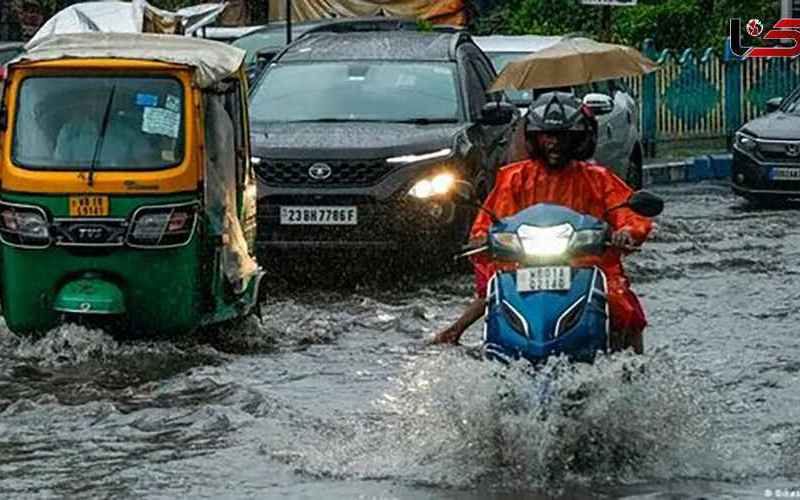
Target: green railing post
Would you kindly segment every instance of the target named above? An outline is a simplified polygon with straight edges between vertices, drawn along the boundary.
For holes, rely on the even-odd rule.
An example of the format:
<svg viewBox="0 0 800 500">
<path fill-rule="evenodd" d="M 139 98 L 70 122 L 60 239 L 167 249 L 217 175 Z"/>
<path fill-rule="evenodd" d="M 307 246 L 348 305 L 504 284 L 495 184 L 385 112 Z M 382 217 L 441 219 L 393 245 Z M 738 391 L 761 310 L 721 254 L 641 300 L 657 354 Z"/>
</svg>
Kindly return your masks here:
<svg viewBox="0 0 800 500">
<path fill-rule="evenodd" d="M 734 133 L 742 125 L 741 108 L 742 99 L 741 76 L 741 60 L 730 50 L 730 39 L 725 43 L 725 52 L 723 60 L 725 72 L 725 97 L 724 116 L 725 128 L 727 136 L 728 150 L 732 146 Z"/>
<path fill-rule="evenodd" d="M 642 127 L 644 154 L 649 157 L 654 157 L 656 153 L 657 127 L 656 72 L 652 72 L 643 76 L 642 81 Z M 643 54 L 655 61 L 658 55 L 655 49 L 653 39 L 646 39 L 643 44 Z"/>
</svg>

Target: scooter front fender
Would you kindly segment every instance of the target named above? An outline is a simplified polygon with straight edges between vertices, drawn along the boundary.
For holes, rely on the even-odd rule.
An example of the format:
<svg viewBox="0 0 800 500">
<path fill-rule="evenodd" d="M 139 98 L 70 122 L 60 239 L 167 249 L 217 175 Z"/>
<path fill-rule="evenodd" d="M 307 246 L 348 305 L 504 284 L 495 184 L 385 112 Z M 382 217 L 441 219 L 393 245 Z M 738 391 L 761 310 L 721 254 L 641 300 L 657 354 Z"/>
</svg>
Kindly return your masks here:
<svg viewBox="0 0 800 500">
<path fill-rule="evenodd" d="M 107 280 L 97 277 L 90 277 L 84 276 L 65 283 L 56 294 L 53 308 L 57 311 L 76 314 L 111 315 L 123 314 L 126 312 L 124 295 L 121 289 L 115 284 Z"/>
</svg>

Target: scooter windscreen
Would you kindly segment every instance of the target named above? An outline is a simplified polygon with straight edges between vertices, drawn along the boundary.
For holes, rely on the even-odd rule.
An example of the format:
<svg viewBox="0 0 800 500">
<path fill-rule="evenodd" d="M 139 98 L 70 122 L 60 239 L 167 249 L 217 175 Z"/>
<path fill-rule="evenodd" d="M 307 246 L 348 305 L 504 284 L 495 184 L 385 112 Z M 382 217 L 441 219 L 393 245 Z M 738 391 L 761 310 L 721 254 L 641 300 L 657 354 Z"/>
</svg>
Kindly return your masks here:
<svg viewBox="0 0 800 500">
<path fill-rule="evenodd" d="M 543 263 L 555 261 L 566 261 L 570 258 L 579 255 L 598 255 L 604 251 L 609 232 L 609 225 L 593 216 L 581 214 L 563 206 L 548 204 L 537 204 L 520 212 L 513 216 L 502 219 L 491 227 L 488 240 L 488 249 L 495 258 L 523 263 Z"/>
</svg>

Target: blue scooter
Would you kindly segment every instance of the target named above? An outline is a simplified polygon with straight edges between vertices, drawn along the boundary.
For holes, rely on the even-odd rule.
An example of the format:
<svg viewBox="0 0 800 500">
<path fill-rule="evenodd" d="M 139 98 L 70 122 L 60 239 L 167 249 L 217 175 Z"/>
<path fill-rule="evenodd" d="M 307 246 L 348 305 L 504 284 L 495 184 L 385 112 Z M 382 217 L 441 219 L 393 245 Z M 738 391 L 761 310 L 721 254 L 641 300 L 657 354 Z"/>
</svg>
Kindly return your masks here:
<svg viewBox="0 0 800 500">
<path fill-rule="evenodd" d="M 611 229 L 606 222 L 559 205 L 537 204 L 509 217 L 500 219 L 483 207 L 475 204 L 492 216 L 493 223 L 486 241 L 477 246 L 467 247 L 460 257 L 486 251 L 495 260 L 517 263 L 514 271 L 499 271 L 488 281 L 483 346 L 485 357 L 506 363 L 522 358 L 537 364 L 549 357 L 563 354 L 576 361 L 593 361 L 597 351 L 609 351 L 609 320 L 606 277 L 600 267 L 575 267 L 574 258 L 602 254 L 609 244 Z M 644 216 L 654 217 L 663 211 L 663 200 L 644 190 L 633 194 L 627 202 L 610 210 L 627 207 Z"/>
</svg>

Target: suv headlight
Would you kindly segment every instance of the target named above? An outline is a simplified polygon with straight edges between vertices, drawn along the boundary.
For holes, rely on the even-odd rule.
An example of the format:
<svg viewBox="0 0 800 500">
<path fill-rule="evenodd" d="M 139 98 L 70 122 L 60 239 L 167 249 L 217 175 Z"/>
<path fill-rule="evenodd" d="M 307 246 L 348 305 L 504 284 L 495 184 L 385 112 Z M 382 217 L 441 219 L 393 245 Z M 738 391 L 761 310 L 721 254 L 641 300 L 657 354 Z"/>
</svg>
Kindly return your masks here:
<svg viewBox="0 0 800 500">
<path fill-rule="evenodd" d="M 31 248 L 44 248 L 50 245 L 51 241 L 46 213 L 40 207 L 5 203 L 0 203 L 0 241 L 11 246 Z"/>
<path fill-rule="evenodd" d="M 409 190 L 408 194 L 417 198 L 425 199 L 446 194 L 450 191 L 455 183 L 455 176 L 450 173 L 443 173 L 420 180 L 415 183 L 413 187 Z"/>
<path fill-rule="evenodd" d="M 540 227 L 525 225 L 520 226 L 517 233 L 522 244 L 523 249 L 526 255 L 540 257 L 551 257 L 560 255 L 566 252 L 569 247 L 571 237 L 575 231 L 571 224 L 565 223 L 557 226 L 545 227 Z"/>
<path fill-rule="evenodd" d="M 736 132 L 735 137 L 735 144 L 741 149 L 749 152 L 755 150 L 757 147 L 757 143 L 754 137 L 748 135 L 741 132 Z"/>
</svg>

